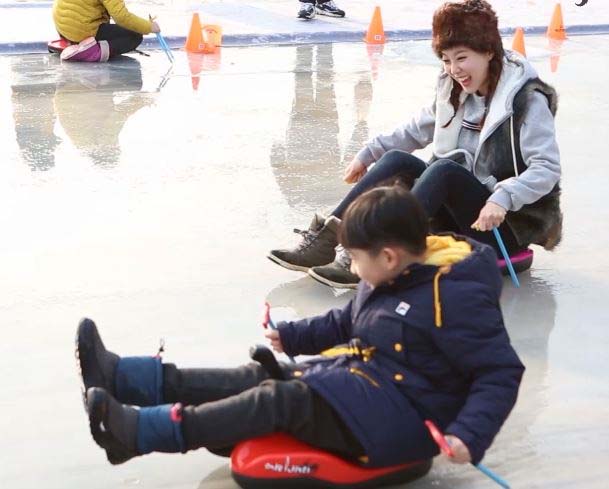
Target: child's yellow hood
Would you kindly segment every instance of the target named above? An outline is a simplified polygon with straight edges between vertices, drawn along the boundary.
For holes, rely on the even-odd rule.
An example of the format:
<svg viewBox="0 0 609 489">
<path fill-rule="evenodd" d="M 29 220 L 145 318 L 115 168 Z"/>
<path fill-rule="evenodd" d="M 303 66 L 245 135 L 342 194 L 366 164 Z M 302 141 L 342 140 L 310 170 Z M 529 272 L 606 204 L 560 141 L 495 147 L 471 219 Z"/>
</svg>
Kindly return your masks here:
<svg viewBox="0 0 609 489">
<path fill-rule="evenodd" d="M 434 277 L 433 283 L 434 297 L 435 323 L 436 327 L 442 327 L 442 311 L 440 297 L 439 279 L 442 275 L 450 272 L 450 266 L 463 260 L 471 254 L 472 248 L 470 244 L 463 240 L 458 240 L 451 236 L 438 236 L 432 235 L 427 237 L 427 247 L 425 265 L 432 265 L 440 267 Z"/>
<path fill-rule="evenodd" d="M 439 236 L 431 235 L 427 237 L 427 247 L 425 265 L 445 266 L 460 262 L 472 253 L 472 249 L 470 244 L 463 240 L 458 240 L 451 236 Z"/>
</svg>

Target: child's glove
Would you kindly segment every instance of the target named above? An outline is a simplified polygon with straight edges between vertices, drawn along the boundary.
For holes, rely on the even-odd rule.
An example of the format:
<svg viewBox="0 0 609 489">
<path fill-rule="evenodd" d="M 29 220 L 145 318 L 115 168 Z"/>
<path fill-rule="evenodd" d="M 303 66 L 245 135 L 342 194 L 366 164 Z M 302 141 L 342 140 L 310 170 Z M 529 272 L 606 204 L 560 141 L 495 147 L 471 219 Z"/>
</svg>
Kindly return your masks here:
<svg viewBox="0 0 609 489">
<path fill-rule="evenodd" d="M 446 435 L 445 438 L 453 453 L 453 456 L 448 458 L 451 462 L 460 464 L 471 463 L 471 455 L 467 447 L 458 437 L 451 435 Z"/>
</svg>

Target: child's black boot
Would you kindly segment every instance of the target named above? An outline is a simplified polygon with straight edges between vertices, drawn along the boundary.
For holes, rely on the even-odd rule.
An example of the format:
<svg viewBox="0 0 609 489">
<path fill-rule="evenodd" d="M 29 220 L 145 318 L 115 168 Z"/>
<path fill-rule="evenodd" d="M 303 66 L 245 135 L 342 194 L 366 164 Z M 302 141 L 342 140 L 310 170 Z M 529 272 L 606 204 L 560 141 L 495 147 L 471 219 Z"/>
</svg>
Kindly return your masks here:
<svg viewBox="0 0 609 489">
<path fill-rule="evenodd" d="M 87 391 L 87 404 L 91 433 L 96 443 L 106 451 L 107 460 L 114 465 L 121 464 L 136 456 L 150 453 L 154 451 L 168 453 L 185 452 L 185 447 L 181 427 L 181 413 L 182 407 L 179 403 L 172 405 L 168 404 L 153 407 L 137 408 L 119 403 L 108 392 L 100 388 L 92 388 Z"/>
<path fill-rule="evenodd" d="M 84 389 L 83 394 L 91 387 L 99 387 L 103 388 L 114 395 L 114 379 L 116 367 L 120 359 L 119 356 L 107 350 L 98 332 L 96 325 L 91 319 L 83 318 L 80 322 L 78 326 L 76 338 L 76 349 L 77 367 L 81 376 Z"/>
<path fill-rule="evenodd" d="M 77 363 L 82 379 L 84 397 L 91 387 L 98 387 L 102 388 L 121 402 L 141 406 L 151 406 L 160 404 L 162 400 L 163 367 L 160 356 L 122 357 L 106 349 L 95 324 L 92 320 L 85 318 L 79 324 L 76 339 L 76 351 Z"/>
</svg>

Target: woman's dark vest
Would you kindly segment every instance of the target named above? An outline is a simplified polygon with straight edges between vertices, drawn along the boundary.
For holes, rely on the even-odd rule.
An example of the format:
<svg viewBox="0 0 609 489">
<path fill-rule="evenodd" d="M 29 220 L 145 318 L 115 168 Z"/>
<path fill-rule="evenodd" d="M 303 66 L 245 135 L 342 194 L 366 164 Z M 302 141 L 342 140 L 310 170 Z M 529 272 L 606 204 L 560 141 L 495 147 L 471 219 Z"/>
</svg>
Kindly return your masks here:
<svg viewBox="0 0 609 489">
<path fill-rule="evenodd" d="M 507 212 L 506 220 L 518 241 L 521 245 L 538 244 L 549 250 L 554 248 L 561 241 L 563 216 L 560 207 L 560 187 L 558 183 L 552 191 L 532 204 L 524 205 L 520 210 Z M 517 166 L 519 174 L 527 169 L 520 150 L 520 130 L 526 116 L 528 95 L 534 91 L 538 91 L 546 96 L 552 115 L 555 116 L 557 107 L 557 93 L 551 86 L 537 78 L 528 81 L 519 91 L 516 95 L 513 102 L 514 132 L 514 142 Z M 515 176 L 512 153 L 510 126 L 510 119 L 507 119 L 492 133 L 484 144 L 488 147 L 489 159 L 492 163 L 491 174 L 499 181 Z"/>
</svg>

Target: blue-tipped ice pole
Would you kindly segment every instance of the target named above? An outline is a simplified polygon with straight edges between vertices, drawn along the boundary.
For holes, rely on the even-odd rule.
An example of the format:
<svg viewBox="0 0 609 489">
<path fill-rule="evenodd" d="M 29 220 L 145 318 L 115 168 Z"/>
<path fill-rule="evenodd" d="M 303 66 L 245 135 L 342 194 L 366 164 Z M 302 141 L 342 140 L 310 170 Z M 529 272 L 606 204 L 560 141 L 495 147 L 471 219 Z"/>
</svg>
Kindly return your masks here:
<svg viewBox="0 0 609 489">
<path fill-rule="evenodd" d="M 520 286 L 519 281 L 517 277 L 510 258 L 506 248 L 500 234 L 498 229 L 495 226 L 492 230 L 499 247 L 502 254 L 511 277 L 515 287 L 519 288 Z"/>
<path fill-rule="evenodd" d="M 159 31 L 156 35 L 159 44 L 167 56 L 170 62 L 173 63 L 174 61 L 174 57 L 169 47 L 164 38 L 160 32 Z"/>
<path fill-rule="evenodd" d="M 473 466 L 475 467 L 487 476 L 498 484 L 505 489 L 511 489 L 507 482 L 500 477 L 481 463 Z"/>
</svg>

